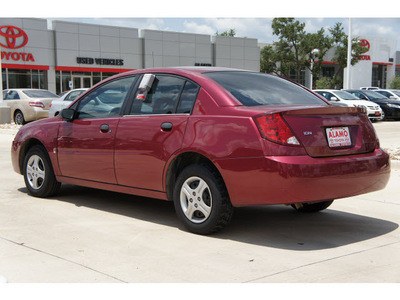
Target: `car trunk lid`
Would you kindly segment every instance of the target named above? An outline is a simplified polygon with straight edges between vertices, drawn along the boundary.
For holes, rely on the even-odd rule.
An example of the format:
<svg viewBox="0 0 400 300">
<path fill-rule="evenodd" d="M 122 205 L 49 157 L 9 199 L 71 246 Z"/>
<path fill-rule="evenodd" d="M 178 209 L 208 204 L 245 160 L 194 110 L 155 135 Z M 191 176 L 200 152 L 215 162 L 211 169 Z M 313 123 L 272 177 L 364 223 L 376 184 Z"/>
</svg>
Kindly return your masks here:
<svg viewBox="0 0 400 300">
<path fill-rule="evenodd" d="M 319 107 L 287 110 L 280 113 L 300 143 L 311 157 L 319 157 L 345 155 L 365 153 L 374 151 L 378 141 L 373 126 L 361 108 L 325 106 L 326 107 Z"/>
<path fill-rule="evenodd" d="M 49 110 L 51 102 L 56 99 L 59 99 L 57 98 L 35 98 L 30 100 L 29 103 L 30 106 L 40 107 L 44 110 Z"/>
</svg>

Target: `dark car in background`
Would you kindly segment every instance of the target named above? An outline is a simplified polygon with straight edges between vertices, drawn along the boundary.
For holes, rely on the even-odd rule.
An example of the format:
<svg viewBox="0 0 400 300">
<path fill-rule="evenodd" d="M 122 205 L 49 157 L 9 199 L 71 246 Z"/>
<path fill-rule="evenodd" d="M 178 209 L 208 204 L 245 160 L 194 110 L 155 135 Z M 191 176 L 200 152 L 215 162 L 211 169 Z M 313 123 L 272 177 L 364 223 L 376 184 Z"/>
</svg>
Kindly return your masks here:
<svg viewBox="0 0 400 300">
<path fill-rule="evenodd" d="M 173 201 L 178 217 L 189 231 L 201 234 L 211 234 L 221 229 L 231 220 L 234 207 L 257 205 L 286 204 L 301 212 L 315 212 L 328 208 L 333 200 L 379 190 L 386 186 L 390 175 L 389 155 L 381 149 L 373 127 L 363 108 L 334 106 L 303 87 L 276 76 L 256 72 L 218 68 L 193 67 L 189 68 L 166 68 L 138 70 L 117 75 L 97 84 L 76 100 L 58 116 L 28 124 L 20 129 L 12 144 L 12 162 L 15 171 L 23 175 L 28 193 L 37 197 L 48 197 L 58 193 L 61 182 Z"/>
<path fill-rule="evenodd" d="M 359 98 L 364 100 L 368 100 L 376 103 L 380 106 L 384 114 L 384 119 L 400 119 L 400 100 L 390 99 L 381 94 L 376 91 L 368 90 L 344 90 L 354 95 Z"/>
</svg>

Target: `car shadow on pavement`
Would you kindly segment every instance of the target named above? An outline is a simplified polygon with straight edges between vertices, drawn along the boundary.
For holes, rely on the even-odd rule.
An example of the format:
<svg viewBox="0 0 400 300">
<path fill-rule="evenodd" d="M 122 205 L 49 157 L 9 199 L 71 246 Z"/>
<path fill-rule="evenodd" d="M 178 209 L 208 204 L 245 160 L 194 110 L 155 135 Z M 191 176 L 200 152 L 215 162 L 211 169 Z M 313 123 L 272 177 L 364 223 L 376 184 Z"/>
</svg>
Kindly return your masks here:
<svg viewBox="0 0 400 300">
<path fill-rule="evenodd" d="M 334 210 L 334 203 L 330 209 L 317 213 L 306 214 L 300 213 L 289 207 L 281 205 L 236 208 L 232 222 L 226 228 L 210 237 L 214 238 L 231 240 L 251 244 L 282 249 L 303 251 L 329 249 L 359 242 L 382 236 L 397 229 L 399 225 L 393 222 L 376 218 Z M 67 184 L 63 184 L 59 195 L 47 200 L 52 201 L 56 200 L 71 203 L 79 207 L 87 207 L 154 223 L 177 228 L 183 231 L 187 231 L 181 224 L 175 214 L 174 207 L 172 202 L 82 187 Z M 28 193 L 26 188 L 20 188 L 20 192 Z"/>
<path fill-rule="evenodd" d="M 328 249 L 364 241 L 384 235 L 397 229 L 399 225 L 393 222 L 381 219 L 335 210 L 333 204 L 329 209 L 316 213 L 300 213 L 291 208 L 282 205 L 276 206 L 269 206 L 247 207 L 236 209 L 234 218 L 229 227 L 218 235 L 222 238 L 234 239 L 245 243 L 249 243 L 282 249 L 303 251 Z"/>
</svg>

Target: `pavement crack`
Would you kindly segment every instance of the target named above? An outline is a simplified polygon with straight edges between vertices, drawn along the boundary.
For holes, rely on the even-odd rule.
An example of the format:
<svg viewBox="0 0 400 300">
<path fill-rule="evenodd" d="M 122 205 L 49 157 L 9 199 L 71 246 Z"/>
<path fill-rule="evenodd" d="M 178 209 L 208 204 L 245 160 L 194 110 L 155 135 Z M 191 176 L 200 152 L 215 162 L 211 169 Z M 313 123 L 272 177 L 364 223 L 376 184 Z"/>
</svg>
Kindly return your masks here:
<svg viewBox="0 0 400 300">
<path fill-rule="evenodd" d="M 242 282 L 245 283 L 249 283 L 253 282 L 278 275 L 296 270 L 306 267 L 338 259 L 370 251 L 376 249 L 382 248 L 388 246 L 394 245 L 400 243 L 400 241 L 395 241 L 397 242 L 394 242 L 378 246 L 371 248 L 358 251 L 330 258 L 323 260 L 310 263 L 306 264 L 296 267 L 278 272 L 263 276 L 246 281 Z"/>
<path fill-rule="evenodd" d="M 74 261 L 67 259 L 51 253 L 29 246 L 24 243 L 19 243 L 3 237 L 0 237 L 2 239 L 6 241 L 22 247 L 24 247 L 31 250 L 36 251 L 43 254 L 48 255 L 66 262 L 74 264 L 92 271 L 98 273 L 116 280 L 122 283 L 127 283 L 127 282 L 111 275 L 92 268 L 90 267 Z"/>
</svg>

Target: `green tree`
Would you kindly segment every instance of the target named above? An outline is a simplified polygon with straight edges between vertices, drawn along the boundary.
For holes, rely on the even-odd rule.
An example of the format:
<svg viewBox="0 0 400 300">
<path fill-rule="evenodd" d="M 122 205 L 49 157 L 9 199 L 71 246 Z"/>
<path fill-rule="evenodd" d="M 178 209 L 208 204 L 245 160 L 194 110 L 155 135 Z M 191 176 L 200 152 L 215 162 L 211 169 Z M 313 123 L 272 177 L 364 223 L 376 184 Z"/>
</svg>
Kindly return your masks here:
<svg viewBox="0 0 400 300">
<path fill-rule="evenodd" d="M 325 30 L 322 28 L 316 33 L 308 33 L 306 34 L 302 43 L 302 50 L 305 54 L 308 59 L 305 62 L 305 67 L 309 69 L 312 73 L 315 80 L 318 76 L 322 69 L 322 63 L 325 56 L 327 52 L 331 49 L 332 45 L 332 38 L 325 34 Z"/>
<path fill-rule="evenodd" d="M 332 38 L 332 46 L 336 48 L 335 54 L 332 60 L 333 61 L 339 64 L 339 68 L 334 77 L 340 77 L 342 82 L 342 75 L 345 67 L 347 67 L 347 62 L 348 40 L 348 35 L 344 32 L 343 28 L 342 23 L 336 23 L 334 27 L 329 30 L 331 34 Z M 352 38 L 352 52 L 351 65 L 354 66 L 359 60 L 360 56 L 364 53 L 368 51 L 368 48 L 362 47 L 360 42 L 359 42 L 358 38 Z"/>
<path fill-rule="evenodd" d="M 275 18 L 272 23 L 273 34 L 279 36 L 279 41 L 274 43 L 274 47 L 275 52 L 270 56 L 270 60 L 275 61 L 276 72 L 288 77 L 289 77 L 291 70 L 295 70 L 297 76 L 297 81 L 300 81 L 301 70 L 307 68 L 312 72 L 315 77 L 321 72 L 322 66 L 323 58 L 332 46 L 332 39 L 325 34 L 325 30 L 322 28 L 316 33 L 307 33 L 305 30 L 305 23 L 300 22 L 292 18 Z M 262 55 L 264 63 L 268 61 L 264 55 Z"/>
<path fill-rule="evenodd" d="M 389 88 L 392 89 L 400 89 L 400 76 L 395 76 L 395 78 L 393 78 L 390 82 Z"/>
<path fill-rule="evenodd" d="M 289 77 L 291 68 L 295 70 L 299 81 L 300 77 L 301 69 L 304 66 L 306 57 L 302 50 L 301 44 L 306 34 L 304 30 L 306 24 L 295 20 L 294 18 L 273 18 L 272 24 L 273 34 L 279 37 L 279 41 L 274 43 L 275 55 L 274 59 L 279 62 L 279 66 L 277 69 L 279 73 L 286 77 Z"/>
<path fill-rule="evenodd" d="M 275 57 L 275 53 L 276 53 L 272 45 L 267 45 L 261 50 L 260 57 L 260 72 L 269 73 L 273 73 L 278 74 L 277 69 L 277 61 Z"/>
<path fill-rule="evenodd" d="M 234 37 L 236 36 L 236 32 L 235 29 L 230 29 L 228 32 L 228 30 L 221 33 L 220 35 L 218 32 L 218 30 L 215 35 L 218 36 L 225 36 Z"/>
</svg>

